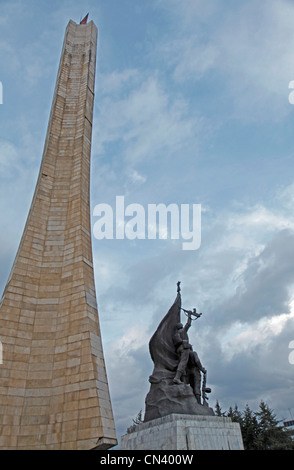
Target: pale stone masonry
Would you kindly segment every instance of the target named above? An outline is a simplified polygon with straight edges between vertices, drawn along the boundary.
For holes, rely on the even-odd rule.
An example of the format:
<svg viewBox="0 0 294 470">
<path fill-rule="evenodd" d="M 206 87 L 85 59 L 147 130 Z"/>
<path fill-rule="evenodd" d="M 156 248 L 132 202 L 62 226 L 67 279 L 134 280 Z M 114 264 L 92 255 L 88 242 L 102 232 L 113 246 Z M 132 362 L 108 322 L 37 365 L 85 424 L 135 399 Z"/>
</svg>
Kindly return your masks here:
<svg viewBox="0 0 294 470">
<path fill-rule="evenodd" d="M 239 423 L 232 422 L 230 418 L 225 417 L 178 414 L 171 414 L 136 426 L 129 433 L 122 436 L 120 450 L 179 450 L 183 451 L 212 450 L 244 450 L 243 442 Z"/>
<path fill-rule="evenodd" d="M 91 239 L 89 193 L 91 143 L 97 39 L 97 28 L 93 22 L 81 26 L 70 20 L 66 31 L 40 171 L 31 207 L 16 258 L 7 283 L 0 306 L 0 339 L 3 351 L 3 362 L 0 366 L 0 449 L 108 449 L 117 443 L 100 332 L 94 281 Z"/>
</svg>

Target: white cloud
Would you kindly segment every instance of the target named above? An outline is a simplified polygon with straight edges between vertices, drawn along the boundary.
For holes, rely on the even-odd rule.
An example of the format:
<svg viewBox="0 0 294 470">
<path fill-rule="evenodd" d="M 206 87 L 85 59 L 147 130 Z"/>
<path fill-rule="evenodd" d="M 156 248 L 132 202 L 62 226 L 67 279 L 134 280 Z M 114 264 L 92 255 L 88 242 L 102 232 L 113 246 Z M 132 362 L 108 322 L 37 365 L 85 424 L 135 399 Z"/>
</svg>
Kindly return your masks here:
<svg viewBox="0 0 294 470">
<path fill-rule="evenodd" d="M 121 71 L 114 71 L 108 74 L 101 73 L 97 75 L 97 87 L 99 95 L 112 95 L 122 91 L 125 86 L 132 87 L 137 84 L 138 80 L 140 80 L 140 72 L 135 69 L 125 69 Z"/>
<path fill-rule="evenodd" d="M 258 204 L 248 210 L 243 214 L 238 215 L 233 217 L 228 220 L 228 228 L 231 229 L 235 228 L 239 226 L 246 231 L 251 230 L 265 229 L 269 231 L 275 230 L 273 231 L 281 230 L 285 228 L 294 228 L 294 219 L 291 214 L 288 214 L 288 217 L 278 211 L 272 210 L 263 206 L 260 204 Z"/>
<path fill-rule="evenodd" d="M 108 143 L 115 142 L 120 144 L 125 162 L 130 165 L 139 163 L 146 160 L 150 161 L 156 157 L 163 158 L 177 154 L 185 144 L 194 140 L 198 123 L 196 119 L 187 115 L 187 104 L 181 99 L 172 97 L 166 93 L 162 85 L 154 75 L 144 79 L 141 85 L 129 92 L 127 98 L 117 99 L 105 98 L 99 106 L 99 113 L 97 127 L 98 134 L 96 138 L 99 143 L 98 153 L 104 152 Z"/>
<path fill-rule="evenodd" d="M 172 67 L 175 79 L 187 83 L 195 82 L 204 76 L 209 79 L 219 77 L 219 85 L 223 91 L 223 98 L 228 104 L 227 109 L 234 109 L 234 116 L 256 121 L 267 118 L 275 119 L 290 112 L 288 83 L 293 79 L 293 60 L 294 41 L 292 32 L 294 19 L 294 5 L 286 0 L 270 0 L 265 3 L 259 3 L 252 1 L 237 4 L 236 8 L 224 9 L 223 2 L 213 1 L 211 7 L 201 8 L 202 2 L 192 2 L 164 1 L 158 2 L 163 8 L 167 8 L 176 25 L 172 40 L 169 35 L 156 50 L 159 57 L 163 58 Z"/>
<path fill-rule="evenodd" d="M 287 214 L 289 218 L 289 220 L 293 213 L 292 210 L 293 210 L 294 198 L 294 181 L 293 183 L 281 189 L 281 190 L 277 196 L 278 199 L 280 203 L 280 207 L 286 208 L 285 209 Z"/>
<path fill-rule="evenodd" d="M 18 150 L 15 145 L 8 141 L 1 140 L 0 143 L 0 177 L 4 179 L 9 179 L 16 176 L 22 169 L 22 164 Z"/>
<path fill-rule="evenodd" d="M 128 183 L 132 184 L 130 185 L 134 185 L 138 186 L 143 184 L 146 183 L 147 179 L 147 177 L 142 174 L 141 174 L 136 170 L 132 168 L 131 168 L 129 172 L 128 173 L 126 169 L 128 180 L 127 184 Z"/>
<path fill-rule="evenodd" d="M 146 325 L 142 323 L 136 323 L 135 325 L 131 325 L 125 333 L 121 337 L 116 344 L 115 353 L 120 357 L 126 356 L 132 351 L 134 351 L 148 344 L 149 340 L 148 331 Z"/>
<path fill-rule="evenodd" d="M 250 354 L 250 352 L 255 351 L 257 347 L 263 346 L 275 337 L 280 335 L 287 324 L 288 320 L 294 320 L 294 304 L 293 300 L 290 304 L 290 313 L 284 313 L 275 315 L 271 317 L 264 317 L 257 321 L 250 324 L 246 323 L 238 322 L 230 327 L 225 336 L 221 338 L 221 344 L 224 356 L 227 361 L 231 361 L 235 354 Z"/>
<path fill-rule="evenodd" d="M 9 71 L 11 75 L 19 73 L 21 68 L 21 61 L 19 56 L 17 53 L 16 48 L 15 48 L 10 44 L 6 41 L 1 41 L 0 44 L 0 59 L 2 64 L 5 64 L 5 68 Z"/>
</svg>

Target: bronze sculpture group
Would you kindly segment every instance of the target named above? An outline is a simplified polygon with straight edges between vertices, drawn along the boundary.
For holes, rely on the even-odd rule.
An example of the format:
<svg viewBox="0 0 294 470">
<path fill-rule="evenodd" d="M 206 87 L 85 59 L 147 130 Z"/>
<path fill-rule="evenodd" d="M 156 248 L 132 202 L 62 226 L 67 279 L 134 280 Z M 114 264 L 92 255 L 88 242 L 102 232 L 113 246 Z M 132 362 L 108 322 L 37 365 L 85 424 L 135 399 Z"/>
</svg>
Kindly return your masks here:
<svg viewBox="0 0 294 470">
<path fill-rule="evenodd" d="M 199 319 L 202 314 L 196 312 L 196 308 L 189 310 L 182 309 L 181 304 L 180 282 L 177 282 L 177 296 L 175 302 L 160 323 L 149 343 L 150 354 L 154 364 L 154 370 L 149 379 L 151 386 L 145 400 L 146 406 L 144 421 L 174 413 L 204 415 L 214 415 L 213 410 L 208 406 L 207 395 L 211 390 L 206 387 L 206 378 L 207 372 L 189 341 L 188 332 L 193 320 Z M 185 326 L 181 321 L 181 310 L 185 312 L 188 318 Z"/>
</svg>

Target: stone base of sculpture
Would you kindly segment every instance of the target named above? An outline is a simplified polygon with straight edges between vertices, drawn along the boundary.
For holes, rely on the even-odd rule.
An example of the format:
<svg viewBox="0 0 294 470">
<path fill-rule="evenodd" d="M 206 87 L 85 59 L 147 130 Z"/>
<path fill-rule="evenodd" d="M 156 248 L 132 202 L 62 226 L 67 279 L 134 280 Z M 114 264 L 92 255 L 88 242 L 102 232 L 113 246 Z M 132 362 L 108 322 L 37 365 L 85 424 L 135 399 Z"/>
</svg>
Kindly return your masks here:
<svg viewBox="0 0 294 470">
<path fill-rule="evenodd" d="M 181 450 L 185 451 L 204 450 L 244 450 L 240 427 L 238 423 L 232 422 L 230 418 L 214 416 L 200 416 L 181 414 L 173 414 L 142 423 L 132 427 L 126 435 L 122 436 L 120 450 Z"/>
<path fill-rule="evenodd" d="M 146 407 L 145 414 L 145 422 L 171 414 L 205 415 L 214 415 L 213 409 L 209 407 L 207 403 L 203 404 L 198 403 L 190 385 L 184 383 L 177 385 L 173 383 L 174 374 L 171 378 L 167 378 L 157 383 L 152 383 L 149 392 L 146 397 L 145 402 Z"/>
</svg>

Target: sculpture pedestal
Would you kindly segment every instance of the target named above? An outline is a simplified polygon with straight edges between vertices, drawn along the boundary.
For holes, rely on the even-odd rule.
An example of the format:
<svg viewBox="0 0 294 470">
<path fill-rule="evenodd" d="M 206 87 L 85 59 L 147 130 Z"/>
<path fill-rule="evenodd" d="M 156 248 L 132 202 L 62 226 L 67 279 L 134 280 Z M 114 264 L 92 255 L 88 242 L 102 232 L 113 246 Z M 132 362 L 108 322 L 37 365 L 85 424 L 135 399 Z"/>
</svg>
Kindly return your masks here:
<svg viewBox="0 0 294 470">
<path fill-rule="evenodd" d="M 172 414 L 143 423 L 135 426 L 133 430 L 122 436 L 120 450 L 186 450 L 190 451 L 197 450 L 244 450 L 240 427 L 238 423 L 232 422 L 230 418 L 219 417 L 215 416 L 205 416 L 176 414 Z"/>
<path fill-rule="evenodd" d="M 190 416 L 195 415 L 197 416 L 204 415 L 214 416 L 214 410 L 207 405 L 199 404 L 196 399 L 191 386 L 187 384 L 183 383 L 176 385 L 173 383 L 174 373 L 171 373 L 171 378 L 166 378 L 161 380 L 157 383 L 151 383 L 150 390 L 145 399 L 145 414 L 144 418 L 146 422 L 160 418 L 167 415 L 176 414 L 182 414 Z"/>
</svg>

